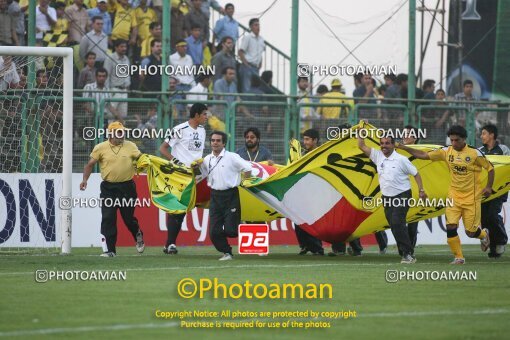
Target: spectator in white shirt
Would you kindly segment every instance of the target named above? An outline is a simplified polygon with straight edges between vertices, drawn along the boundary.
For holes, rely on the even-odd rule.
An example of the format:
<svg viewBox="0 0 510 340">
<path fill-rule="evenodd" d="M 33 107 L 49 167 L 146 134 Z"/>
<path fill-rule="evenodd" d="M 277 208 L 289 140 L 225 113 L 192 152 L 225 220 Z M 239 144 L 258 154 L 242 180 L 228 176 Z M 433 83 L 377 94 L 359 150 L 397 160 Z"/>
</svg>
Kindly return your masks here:
<svg viewBox="0 0 510 340">
<path fill-rule="evenodd" d="M 36 39 L 38 44 L 42 45 L 42 40 L 45 32 L 51 30 L 53 25 L 57 22 L 57 14 L 55 9 L 49 6 L 49 0 L 39 0 L 39 6 L 36 7 Z"/>
<path fill-rule="evenodd" d="M 202 75 L 197 76 L 197 85 L 190 89 L 189 93 L 186 96 L 186 100 L 197 102 L 198 101 L 206 101 L 208 98 L 208 88 L 211 82 L 211 76 L 206 74 Z M 189 102 L 188 106 L 189 108 L 193 105 Z"/>
<path fill-rule="evenodd" d="M 251 76 L 254 74 L 258 75 L 262 64 L 262 55 L 265 49 L 265 44 L 264 40 L 260 35 L 260 24 L 258 18 L 252 18 L 249 22 L 251 33 L 246 35 L 241 41 L 239 48 L 239 56 L 242 62 L 240 69 L 241 90 L 243 93 L 248 91 L 251 85 Z"/>
</svg>

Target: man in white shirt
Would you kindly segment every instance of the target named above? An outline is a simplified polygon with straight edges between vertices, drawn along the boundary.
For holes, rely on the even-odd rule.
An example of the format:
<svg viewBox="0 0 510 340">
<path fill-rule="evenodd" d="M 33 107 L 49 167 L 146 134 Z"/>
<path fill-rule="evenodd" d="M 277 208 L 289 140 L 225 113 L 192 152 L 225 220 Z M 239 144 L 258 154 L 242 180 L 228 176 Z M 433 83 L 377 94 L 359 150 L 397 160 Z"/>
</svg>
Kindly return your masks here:
<svg viewBox="0 0 510 340">
<path fill-rule="evenodd" d="M 176 52 L 169 56 L 169 64 L 177 68 L 184 70 L 188 67 L 191 68 L 193 65 L 193 61 L 190 55 L 187 54 L 187 42 L 181 38 L 176 44 Z M 176 87 L 176 91 L 184 92 L 188 92 L 191 88 L 195 86 L 195 83 L 193 75 L 187 74 L 183 71 L 182 72 L 178 72 L 173 76 L 179 81 Z M 175 107 L 178 113 L 185 112 L 185 105 L 181 104 L 177 104 Z M 180 100 L 185 99 L 185 95 L 181 93 L 179 94 L 174 94 L 173 99 Z"/>
<path fill-rule="evenodd" d="M 190 109 L 190 119 L 186 122 L 175 126 L 172 130 L 171 136 L 162 143 L 159 150 L 161 155 L 177 165 L 184 165 L 190 167 L 192 162 L 202 158 L 205 142 L 206 134 L 204 126 L 207 120 L 207 106 L 200 103 L 196 103 Z M 166 220 L 168 235 L 166 244 L 163 250 L 164 254 L 177 254 L 176 241 L 186 214 L 167 214 L 167 220 Z M 171 151 L 167 150 L 171 146 Z"/>
<path fill-rule="evenodd" d="M 39 44 L 42 44 L 42 40 L 45 32 L 51 30 L 53 25 L 57 22 L 57 15 L 55 9 L 49 6 L 49 0 L 39 0 L 39 6 L 36 7 L 36 39 Z"/>
<path fill-rule="evenodd" d="M 406 216 L 409 209 L 408 201 L 412 196 L 409 175 L 414 176 L 419 189 L 419 197 L 423 199 L 426 197 L 421 178 L 417 170 L 406 157 L 399 154 L 395 151 L 395 140 L 391 137 L 380 139 L 380 144 L 381 150 L 377 150 L 369 147 L 364 143 L 364 139 L 358 136 L 358 147 L 375 163 L 379 176 L 380 188 L 384 202 L 384 212 L 390 226 L 398 247 L 403 252 L 401 263 L 410 264 L 417 262 L 414 256 L 414 248 L 410 240 L 406 227 Z"/>
<path fill-rule="evenodd" d="M 260 31 L 260 24 L 258 18 L 252 18 L 249 22 L 251 33 L 246 35 L 241 41 L 239 48 L 239 56 L 242 62 L 240 66 L 240 71 L 241 91 L 244 93 L 250 89 L 251 83 L 251 76 L 254 74 L 258 75 L 262 64 L 262 54 L 265 49 L 265 43 L 263 38 L 259 35 Z"/>
<path fill-rule="evenodd" d="M 218 251 L 224 254 L 219 260 L 222 261 L 233 259 L 232 249 L 228 242 L 227 237 L 238 237 L 238 225 L 240 224 L 241 210 L 238 187 L 241 182 L 241 172 L 246 177 L 250 177 L 252 167 L 251 163 L 241 158 L 238 154 L 224 150 L 227 142 L 227 135 L 223 132 L 217 131 L 213 131 L 210 136 L 212 153 L 206 156 L 200 165 L 194 165 L 195 169 L 199 169 L 203 177 L 207 177 L 207 183 L 211 190 L 211 196 L 209 212 L 210 214 L 210 237 L 213 244 Z"/>
<path fill-rule="evenodd" d="M 206 74 L 202 75 L 197 76 L 197 85 L 190 89 L 189 93 L 186 96 L 186 100 L 193 101 L 206 101 L 208 98 L 208 88 L 211 82 L 211 76 L 210 76 Z M 192 106 L 192 104 L 188 104 L 188 108 Z"/>
<path fill-rule="evenodd" d="M 169 64 L 175 66 L 180 67 L 184 70 L 185 67 L 189 67 L 193 66 L 193 62 L 191 56 L 187 54 L 187 42 L 183 40 L 179 40 L 176 44 L 176 52 L 169 57 Z M 193 76 L 189 74 L 179 74 L 181 73 L 175 75 L 179 82 L 176 90 L 183 91 L 189 91 L 195 84 Z"/>
</svg>

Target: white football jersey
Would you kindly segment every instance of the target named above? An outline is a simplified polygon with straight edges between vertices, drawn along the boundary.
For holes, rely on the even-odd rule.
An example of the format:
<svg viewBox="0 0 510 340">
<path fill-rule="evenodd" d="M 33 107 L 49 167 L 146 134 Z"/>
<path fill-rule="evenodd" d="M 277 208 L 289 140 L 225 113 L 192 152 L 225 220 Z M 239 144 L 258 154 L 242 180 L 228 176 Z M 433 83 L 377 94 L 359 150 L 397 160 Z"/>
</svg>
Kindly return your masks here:
<svg viewBox="0 0 510 340">
<path fill-rule="evenodd" d="M 206 132 L 204 127 L 200 125 L 194 130 L 187 121 L 174 127 L 172 130 L 171 136 L 164 141 L 171 147 L 171 152 L 172 156 L 185 165 L 189 167 L 193 161 L 202 158 L 205 144 Z"/>
</svg>

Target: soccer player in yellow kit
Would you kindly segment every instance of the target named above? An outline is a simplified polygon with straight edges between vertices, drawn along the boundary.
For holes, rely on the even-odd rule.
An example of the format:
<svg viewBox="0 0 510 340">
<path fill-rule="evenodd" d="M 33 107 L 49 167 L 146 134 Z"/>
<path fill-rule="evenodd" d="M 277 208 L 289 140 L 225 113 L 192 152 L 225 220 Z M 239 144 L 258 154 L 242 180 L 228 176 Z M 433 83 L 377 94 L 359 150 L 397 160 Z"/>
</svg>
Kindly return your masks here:
<svg viewBox="0 0 510 340">
<path fill-rule="evenodd" d="M 449 167 L 451 182 L 448 193 L 448 198 L 453 200 L 453 206 L 446 207 L 447 240 L 451 250 L 455 257 L 451 264 L 464 264 L 465 260 L 462 252 L 460 240 L 457 231 L 459 221 L 462 216 L 467 236 L 480 239 L 482 252 L 489 248 L 489 238 L 487 229 L 481 229 L 481 205 L 482 195 L 488 197 L 492 192 L 492 187 L 494 179 L 494 169 L 492 165 L 479 150 L 466 144 L 467 132 L 462 126 L 456 125 L 450 128 L 447 133 L 452 145 L 428 152 L 414 149 L 401 144 L 397 146 L 419 159 L 438 161 L 445 161 Z M 482 187 L 480 176 L 483 167 L 488 171 L 488 179 L 486 187 Z"/>
</svg>

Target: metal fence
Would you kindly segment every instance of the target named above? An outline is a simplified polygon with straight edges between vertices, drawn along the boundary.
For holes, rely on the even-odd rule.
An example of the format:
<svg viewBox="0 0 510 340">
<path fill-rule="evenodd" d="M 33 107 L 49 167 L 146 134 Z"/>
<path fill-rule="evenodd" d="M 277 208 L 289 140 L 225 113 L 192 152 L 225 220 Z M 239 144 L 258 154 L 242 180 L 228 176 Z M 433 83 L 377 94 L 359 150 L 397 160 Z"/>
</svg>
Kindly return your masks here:
<svg viewBox="0 0 510 340">
<path fill-rule="evenodd" d="M 239 96 L 239 100 L 229 104 L 226 100 L 211 100 L 203 101 L 209 108 L 211 114 L 205 127 L 208 135 L 214 130 L 223 130 L 229 135 L 228 150 L 235 151 L 245 145 L 244 132 L 248 127 L 257 127 L 261 132 L 261 143 L 271 151 L 275 162 L 285 164 L 288 151 L 288 141 L 290 137 L 297 137 L 295 131 L 302 133 L 305 129 L 312 128 L 319 130 L 322 142 L 326 141 L 328 128 L 341 126 L 345 124 L 354 125 L 364 118 L 378 128 L 402 128 L 412 121 L 417 128 L 425 129 L 427 138 L 420 143 L 444 145 L 448 143 L 446 134 L 449 127 L 455 124 L 464 125 L 468 133 L 468 143 L 477 147 L 481 146 L 480 133 L 483 126 L 489 123 L 496 125 L 499 131 L 498 140 L 502 143 L 510 144 L 510 108 L 481 103 L 469 107 L 460 105 L 417 105 L 415 116 L 411 116 L 407 106 L 400 104 L 358 104 L 353 107 L 344 103 L 332 103 L 302 102 L 294 106 L 283 98 L 274 101 L 270 99 L 254 100 L 247 96 Z M 0 172 L 51 172 L 56 173 L 61 171 L 62 131 L 60 108 L 62 103 L 62 96 L 38 96 L 34 98 L 23 96 L 0 96 Z M 84 138 L 84 127 L 104 128 L 112 118 L 108 116 L 108 107 L 113 103 L 126 102 L 127 106 L 124 121 L 127 128 L 135 128 L 157 114 L 157 128 L 164 131 L 189 119 L 189 108 L 195 101 L 171 99 L 168 114 L 164 114 L 164 104 L 157 98 L 106 99 L 97 104 L 94 99 L 75 97 L 73 101 L 73 172 L 82 172 L 94 146 L 102 138 Z M 164 139 L 133 139 L 143 153 L 159 155 L 159 146 Z M 328 113 L 329 119 L 320 118 L 327 109 L 338 110 L 338 115 Z M 210 145 L 207 137 L 204 154 L 210 153 Z"/>
</svg>

